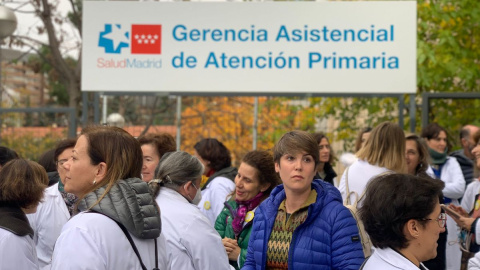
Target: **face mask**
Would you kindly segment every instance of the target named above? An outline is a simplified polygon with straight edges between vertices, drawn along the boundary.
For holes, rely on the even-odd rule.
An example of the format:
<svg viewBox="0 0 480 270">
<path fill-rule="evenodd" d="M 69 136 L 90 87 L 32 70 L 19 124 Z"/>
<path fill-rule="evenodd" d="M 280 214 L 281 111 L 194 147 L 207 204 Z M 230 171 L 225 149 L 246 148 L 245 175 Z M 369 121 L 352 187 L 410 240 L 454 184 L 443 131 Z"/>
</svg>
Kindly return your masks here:
<svg viewBox="0 0 480 270">
<path fill-rule="evenodd" d="M 201 201 L 202 197 L 201 190 L 197 188 L 193 182 L 192 181 L 192 185 L 195 187 L 196 191 L 195 197 L 192 200 L 191 198 L 188 194 L 188 191 L 187 194 L 188 198 L 190 199 L 190 203 L 196 205 Z M 184 187 L 185 189 L 185 186 Z"/>
</svg>

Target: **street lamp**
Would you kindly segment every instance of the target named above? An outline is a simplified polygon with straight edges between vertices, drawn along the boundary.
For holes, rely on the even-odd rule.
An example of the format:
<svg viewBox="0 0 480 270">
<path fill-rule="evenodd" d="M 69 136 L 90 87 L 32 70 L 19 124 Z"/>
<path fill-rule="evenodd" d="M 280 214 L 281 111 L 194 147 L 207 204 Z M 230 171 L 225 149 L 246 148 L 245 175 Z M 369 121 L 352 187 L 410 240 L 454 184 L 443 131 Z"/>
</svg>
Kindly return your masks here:
<svg viewBox="0 0 480 270">
<path fill-rule="evenodd" d="M 17 19 L 13 11 L 8 8 L 4 6 L 0 6 L 0 109 L 2 106 L 3 97 L 2 74 L 2 69 L 1 71 L 2 62 L 1 45 L 3 45 L 3 40 L 14 32 L 17 26 Z M 0 143 L 1 139 L 2 121 L 0 117 Z"/>
<path fill-rule="evenodd" d="M 7 37 L 11 35 L 15 30 L 17 26 L 17 19 L 13 11 L 12 11 L 8 8 L 4 6 L 0 6 L 0 39 L 2 40 Z"/>
</svg>

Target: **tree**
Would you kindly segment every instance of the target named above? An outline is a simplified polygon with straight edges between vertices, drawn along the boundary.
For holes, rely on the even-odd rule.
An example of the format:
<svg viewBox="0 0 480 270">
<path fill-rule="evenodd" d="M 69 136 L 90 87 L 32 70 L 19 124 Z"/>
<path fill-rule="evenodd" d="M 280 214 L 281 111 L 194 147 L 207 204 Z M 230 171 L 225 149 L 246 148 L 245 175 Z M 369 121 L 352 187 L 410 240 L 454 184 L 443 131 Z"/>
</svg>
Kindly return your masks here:
<svg viewBox="0 0 480 270">
<path fill-rule="evenodd" d="M 182 114 L 182 150 L 193 152 L 193 145 L 203 138 L 216 138 L 224 144 L 231 152 L 234 163 L 238 164 L 245 153 L 252 150 L 253 119 L 254 97 L 193 97 L 186 98 L 183 104 L 184 110 Z M 300 104 L 295 104 L 284 98 L 260 97 L 258 113 L 258 149 L 271 149 L 276 141 L 287 131 L 298 129 L 313 131 L 314 118 L 311 114 L 312 110 Z"/>
<path fill-rule="evenodd" d="M 32 50 L 36 51 L 40 58 L 53 68 L 58 75 L 58 81 L 64 85 L 68 95 L 68 106 L 76 108 L 80 101 L 80 83 L 81 61 L 81 56 L 78 54 L 78 63 L 72 66 L 70 58 L 65 58 L 62 50 L 66 33 L 60 26 L 66 23 L 72 23 L 78 30 L 79 35 L 81 35 L 81 0 L 70 0 L 71 10 L 67 17 L 63 17 L 55 7 L 59 4 L 46 0 L 26 0 L 24 1 L 9 1 L 13 4 L 17 4 L 17 6 L 12 8 L 20 12 L 25 9 L 29 10 L 35 14 L 42 22 L 42 26 L 37 27 L 37 34 L 46 34 L 48 39 L 47 43 L 41 41 L 26 35 L 16 35 L 11 37 L 11 43 L 15 45 L 28 47 Z"/>
<path fill-rule="evenodd" d="M 480 48 L 479 44 L 480 38 L 480 2 L 473 0 L 443 1 L 437 0 L 418 0 L 417 5 L 418 16 L 417 33 L 417 91 L 416 104 L 421 103 L 421 94 L 425 92 L 480 92 L 480 73 L 479 64 Z M 333 118 L 339 122 L 338 128 L 332 133 L 334 140 L 345 140 L 344 150 L 352 150 L 353 140 L 361 127 L 372 126 L 384 121 L 398 122 L 398 100 L 393 98 L 310 98 L 311 106 L 320 105 L 324 108 L 319 116 Z M 460 127 L 466 124 L 480 124 L 477 115 L 480 105 L 480 100 L 433 100 L 428 121 L 438 123 L 446 128 L 453 143 L 458 146 L 457 138 Z M 408 107 L 402 112 L 406 123 L 410 120 Z M 421 111 L 416 109 L 416 123 L 420 123 Z M 404 102 L 408 105 L 410 97 L 406 96 Z M 421 128 L 418 124 L 415 132 L 420 133 Z"/>
<path fill-rule="evenodd" d="M 480 48 L 479 44 L 480 38 L 480 2 L 472 0 L 444 1 L 434 1 L 420 0 L 418 4 L 418 45 L 417 49 L 418 55 L 418 93 L 429 92 L 480 92 L 480 73 L 479 64 Z M 433 100 L 431 106 L 429 121 L 438 123 L 446 128 L 451 138 L 457 138 L 460 127 L 466 124 L 480 124 L 477 115 L 480 105 L 479 100 Z"/>
</svg>

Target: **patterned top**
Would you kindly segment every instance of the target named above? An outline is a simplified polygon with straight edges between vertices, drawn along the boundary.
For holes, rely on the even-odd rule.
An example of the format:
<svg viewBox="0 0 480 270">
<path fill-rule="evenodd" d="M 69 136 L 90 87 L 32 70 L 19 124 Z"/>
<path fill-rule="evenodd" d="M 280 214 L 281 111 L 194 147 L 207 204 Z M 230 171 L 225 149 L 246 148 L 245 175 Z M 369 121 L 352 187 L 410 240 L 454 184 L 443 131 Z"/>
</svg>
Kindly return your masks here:
<svg viewBox="0 0 480 270">
<path fill-rule="evenodd" d="M 288 255 L 293 233 L 297 227 L 303 223 L 306 219 L 308 214 L 308 207 L 312 204 L 316 202 L 317 192 L 312 189 L 307 199 L 301 207 L 293 213 L 287 215 L 285 204 L 285 200 L 280 204 L 268 244 L 267 255 L 267 269 L 272 270 L 288 269 Z"/>
</svg>

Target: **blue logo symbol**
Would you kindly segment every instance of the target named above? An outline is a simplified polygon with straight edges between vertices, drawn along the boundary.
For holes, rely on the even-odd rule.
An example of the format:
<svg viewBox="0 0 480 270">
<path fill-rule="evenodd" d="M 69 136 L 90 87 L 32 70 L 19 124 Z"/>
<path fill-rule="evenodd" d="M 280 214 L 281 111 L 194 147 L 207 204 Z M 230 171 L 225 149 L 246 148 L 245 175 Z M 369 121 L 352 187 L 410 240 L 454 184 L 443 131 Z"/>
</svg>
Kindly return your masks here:
<svg viewBox="0 0 480 270">
<path fill-rule="evenodd" d="M 122 48 L 128 48 L 130 42 L 129 35 L 129 31 L 123 30 L 121 24 L 105 24 L 105 30 L 102 32 L 100 32 L 98 46 L 104 48 L 106 53 L 120 54 Z"/>
</svg>

